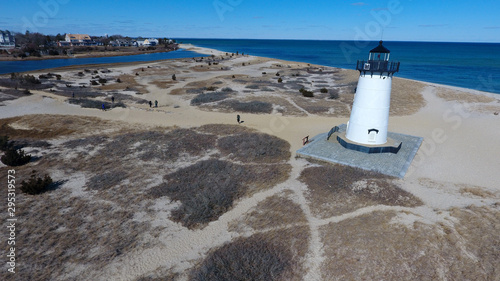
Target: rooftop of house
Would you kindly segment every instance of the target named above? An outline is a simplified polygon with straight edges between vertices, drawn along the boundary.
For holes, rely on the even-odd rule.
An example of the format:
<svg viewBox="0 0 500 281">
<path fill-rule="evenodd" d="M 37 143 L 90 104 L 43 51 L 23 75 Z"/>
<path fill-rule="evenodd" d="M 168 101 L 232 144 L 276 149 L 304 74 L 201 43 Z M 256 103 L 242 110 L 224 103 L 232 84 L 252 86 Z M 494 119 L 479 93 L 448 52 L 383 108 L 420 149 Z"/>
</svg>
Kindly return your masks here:
<svg viewBox="0 0 500 281">
<path fill-rule="evenodd" d="M 70 38 L 70 40 L 91 40 L 90 36 L 86 34 L 68 34 L 70 33 L 66 34 L 66 36 Z"/>
</svg>

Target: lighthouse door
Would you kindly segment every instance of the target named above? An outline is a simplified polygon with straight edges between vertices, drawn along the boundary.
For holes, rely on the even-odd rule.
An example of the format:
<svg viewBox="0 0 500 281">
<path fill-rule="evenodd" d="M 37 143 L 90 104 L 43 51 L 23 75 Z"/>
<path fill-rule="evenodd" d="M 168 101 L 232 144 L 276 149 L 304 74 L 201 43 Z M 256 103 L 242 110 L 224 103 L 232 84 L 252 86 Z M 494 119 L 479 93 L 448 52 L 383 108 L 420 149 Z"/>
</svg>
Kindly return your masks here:
<svg viewBox="0 0 500 281">
<path fill-rule="evenodd" d="M 368 142 L 376 142 L 376 138 L 379 131 L 380 130 L 375 129 L 372 129 L 368 130 Z"/>
</svg>

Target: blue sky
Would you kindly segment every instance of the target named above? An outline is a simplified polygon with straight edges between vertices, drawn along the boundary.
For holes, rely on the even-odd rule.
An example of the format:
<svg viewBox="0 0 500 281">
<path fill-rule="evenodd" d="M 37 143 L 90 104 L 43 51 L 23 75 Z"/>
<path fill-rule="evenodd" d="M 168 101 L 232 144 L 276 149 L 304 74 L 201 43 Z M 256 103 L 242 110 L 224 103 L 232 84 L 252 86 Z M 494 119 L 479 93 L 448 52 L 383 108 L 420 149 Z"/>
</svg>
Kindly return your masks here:
<svg viewBox="0 0 500 281">
<path fill-rule="evenodd" d="M 28 30 L 47 34 L 84 33 L 91 35 L 118 34 L 129 36 L 184 38 L 246 38 L 269 39 L 374 40 L 415 41 L 488 42 L 500 42 L 500 0 L 395 0 L 377 1 L 373 0 L 357 1 L 342 0 L 326 1 L 238 0 L 196 0 L 174 1 L 144 0 L 140 1 L 124 0 L 30 0 L 8 1 L 2 0 L 2 15 L 0 19 L 0 29 L 21 32 Z"/>
</svg>

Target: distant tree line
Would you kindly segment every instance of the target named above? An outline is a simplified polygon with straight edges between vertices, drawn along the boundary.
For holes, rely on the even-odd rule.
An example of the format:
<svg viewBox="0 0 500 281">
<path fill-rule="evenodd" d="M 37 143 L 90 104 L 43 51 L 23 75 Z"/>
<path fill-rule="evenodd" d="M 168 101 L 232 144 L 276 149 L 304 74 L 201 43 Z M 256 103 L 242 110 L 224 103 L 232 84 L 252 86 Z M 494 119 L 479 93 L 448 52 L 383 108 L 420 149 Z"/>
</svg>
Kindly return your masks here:
<svg viewBox="0 0 500 281">
<path fill-rule="evenodd" d="M 0 54 L 5 55 L 11 55 L 15 57 L 25 57 L 29 56 L 40 57 L 44 55 L 64 55 L 97 50 L 96 46 L 83 46 L 61 47 L 56 44 L 60 41 L 65 41 L 65 34 L 49 35 L 42 34 L 42 33 L 25 31 L 25 33 L 16 32 L 12 34 L 15 38 L 16 48 L 12 50 L 0 50 Z M 115 50 L 116 48 L 107 49 L 111 41 L 118 39 L 132 40 L 132 38 L 130 37 L 117 34 L 108 37 L 104 36 L 90 36 L 95 42 L 100 42 L 104 50 Z M 159 46 L 163 46 L 166 48 L 172 48 L 171 41 L 166 38 L 159 38 Z M 142 39 L 142 37 L 138 37 L 138 39 Z"/>
</svg>

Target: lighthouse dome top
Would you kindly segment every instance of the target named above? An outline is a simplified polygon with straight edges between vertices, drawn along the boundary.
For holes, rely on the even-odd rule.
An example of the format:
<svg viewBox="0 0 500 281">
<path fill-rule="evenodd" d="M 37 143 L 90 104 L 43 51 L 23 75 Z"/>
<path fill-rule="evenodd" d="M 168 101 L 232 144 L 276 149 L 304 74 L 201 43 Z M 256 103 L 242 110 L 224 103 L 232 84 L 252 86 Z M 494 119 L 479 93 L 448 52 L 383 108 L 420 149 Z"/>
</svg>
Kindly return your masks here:
<svg viewBox="0 0 500 281">
<path fill-rule="evenodd" d="M 385 72 L 385 75 L 390 75 L 390 76 L 399 71 L 400 62 L 389 62 L 390 55 L 390 51 L 383 46 L 383 41 L 381 40 L 378 46 L 370 51 L 367 61 L 360 61 L 358 60 L 356 68 L 360 73 L 365 74 L 368 72 L 372 75 L 375 73 L 380 73 L 381 77 Z"/>
<path fill-rule="evenodd" d="M 379 45 L 375 48 L 370 51 L 370 53 L 390 53 L 390 52 L 387 48 L 383 46 L 383 41 L 381 41 L 383 40 L 379 41 Z"/>
</svg>

